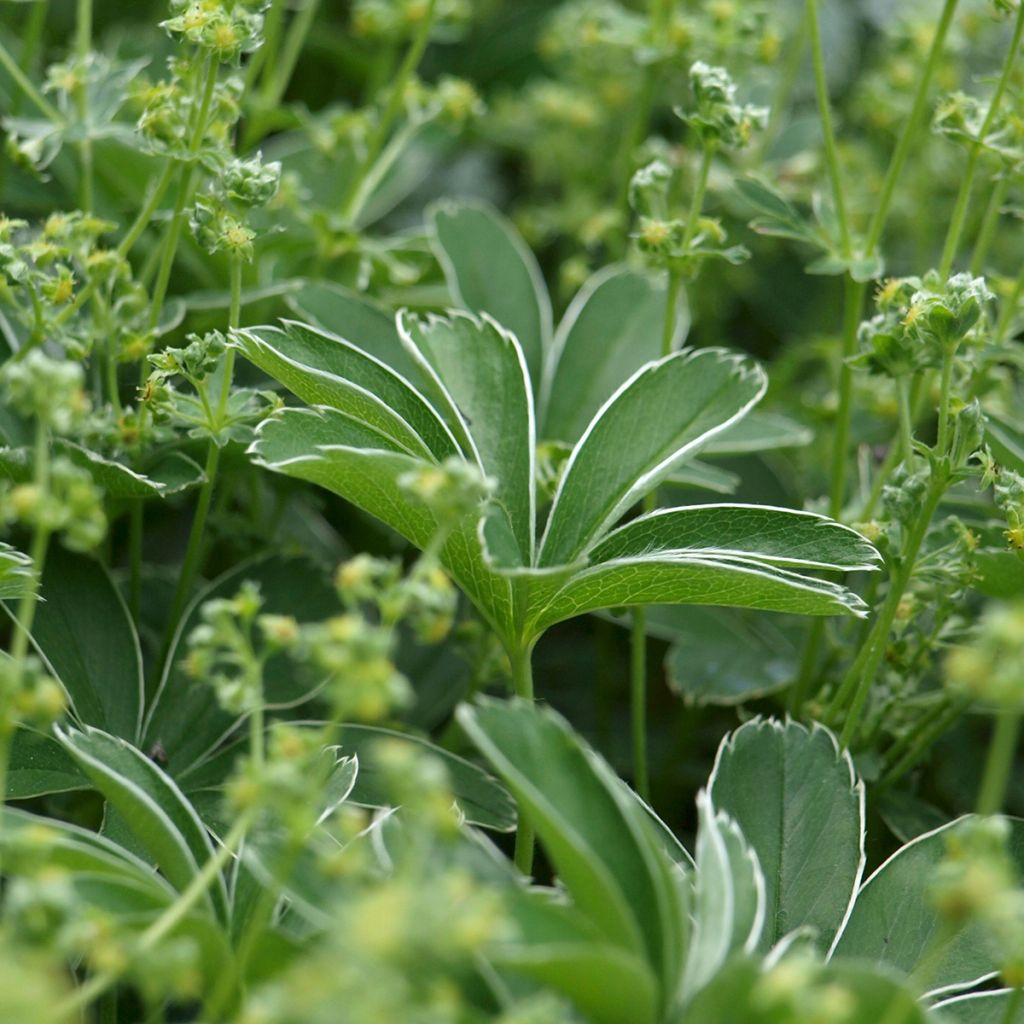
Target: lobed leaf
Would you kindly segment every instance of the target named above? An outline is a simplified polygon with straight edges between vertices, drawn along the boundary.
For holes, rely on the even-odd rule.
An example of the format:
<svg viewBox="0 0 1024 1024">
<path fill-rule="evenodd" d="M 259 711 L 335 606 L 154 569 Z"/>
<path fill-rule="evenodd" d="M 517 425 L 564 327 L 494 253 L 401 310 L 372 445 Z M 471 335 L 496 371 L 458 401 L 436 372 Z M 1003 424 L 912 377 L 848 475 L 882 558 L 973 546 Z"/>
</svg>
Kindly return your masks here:
<svg viewBox="0 0 1024 1024">
<path fill-rule="evenodd" d="M 864 791 L 847 752 L 841 752 L 833 735 L 821 725 L 808 729 L 797 723 L 755 719 L 727 736 L 721 743 L 709 784 L 713 805 L 731 815 L 756 853 L 764 875 L 768 913 L 759 948 L 766 953 L 787 934 L 809 925 L 815 930 L 817 945 L 827 952 L 851 908 L 865 863 L 864 840 L 865 822 Z"/>
</svg>

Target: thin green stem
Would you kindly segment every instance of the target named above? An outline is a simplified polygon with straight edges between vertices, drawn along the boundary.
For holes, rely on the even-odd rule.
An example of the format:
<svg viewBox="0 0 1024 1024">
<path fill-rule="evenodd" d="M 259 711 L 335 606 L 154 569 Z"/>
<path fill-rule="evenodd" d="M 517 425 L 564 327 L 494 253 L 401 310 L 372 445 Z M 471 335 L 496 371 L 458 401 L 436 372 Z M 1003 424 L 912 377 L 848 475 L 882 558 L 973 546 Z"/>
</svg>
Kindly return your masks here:
<svg viewBox="0 0 1024 1024">
<path fill-rule="evenodd" d="M 368 142 L 364 157 L 344 192 L 340 207 L 342 221 L 347 225 L 354 223 L 360 211 L 357 203 L 362 179 L 369 173 L 386 142 L 394 123 L 402 108 L 408 83 L 418 66 L 428 43 L 434 20 L 437 0 L 430 0 L 420 26 L 391 84 L 391 89 L 377 125 Z"/>
<path fill-rule="evenodd" d="M 143 932 L 132 948 L 133 958 L 137 959 L 152 949 L 182 922 L 230 862 L 252 822 L 252 816 L 245 812 L 239 818 L 220 846 L 208 859 L 173 903 Z M 97 973 L 56 1007 L 56 1017 L 63 1019 L 80 1012 L 112 987 L 123 975 L 126 966 Z"/>
<path fill-rule="evenodd" d="M 528 645 L 510 652 L 514 693 L 520 698 L 531 701 L 534 699 L 534 690 L 532 668 L 532 646 Z M 521 807 L 515 840 L 514 863 L 521 873 L 528 876 L 532 873 L 535 841 L 533 826 L 524 818 Z"/>
<path fill-rule="evenodd" d="M 838 368 L 838 401 L 836 425 L 831 462 L 830 514 L 834 517 L 839 517 L 844 507 L 848 466 L 848 452 L 853 410 L 853 369 L 849 362 L 856 350 L 858 326 L 860 322 L 866 288 L 866 282 L 857 282 L 847 275 L 844 284 L 844 321 Z"/>
<path fill-rule="evenodd" d="M 898 183 L 915 138 L 923 120 L 932 83 L 940 64 L 946 38 L 959 0 L 945 0 L 924 68 L 920 77 L 910 112 L 890 161 L 867 233 L 865 248 L 867 254 L 873 253 L 881 238 Z"/>
<path fill-rule="evenodd" d="M 913 453 L 913 439 L 912 416 L 909 391 L 909 381 L 905 374 L 899 376 L 896 380 L 898 413 L 899 421 L 899 446 L 900 458 L 905 462 L 909 462 Z"/>
<path fill-rule="evenodd" d="M 706 193 L 709 176 L 715 152 L 715 145 L 710 142 L 705 142 L 702 150 L 701 161 L 695 186 L 685 226 L 682 248 L 684 252 L 696 235 Z"/>
<path fill-rule="evenodd" d="M 937 450 L 940 455 L 945 454 L 949 445 L 950 421 L 950 410 L 952 383 L 952 377 L 955 359 L 955 347 L 948 345 L 943 354 L 943 360 L 940 379 L 939 414 L 937 437 Z"/>
<path fill-rule="evenodd" d="M 647 748 L 647 617 L 645 607 L 633 609 L 631 635 L 631 664 L 630 671 L 632 747 L 634 788 L 645 801 L 649 801 L 650 787 Z"/>
<path fill-rule="evenodd" d="M 916 724 L 886 755 L 887 768 L 875 788 L 877 794 L 887 790 L 915 766 L 940 737 L 962 717 L 969 703 L 965 700 L 951 703 L 940 702 Z"/>
<path fill-rule="evenodd" d="M 273 0 L 265 18 L 263 44 L 252 55 L 246 68 L 245 83 L 245 95 L 250 95 L 254 92 L 258 78 L 264 66 L 273 66 L 279 43 L 285 12 L 288 5 L 287 0 Z"/>
<path fill-rule="evenodd" d="M 829 705 L 828 718 L 835 719 L 852 693 L 853 699 L 847 712 L 840 738 L 841 745 L 846 749 L 856 734 L 862 712 L 886 649 L 888 638 L 900 604 L 912 576 L 917 557 L 936 509 L 946 489 L 946 477 L 936 474 L 931 480 L 924 503 L 910 528 L 898 566 L 891 579 L 889 592 L 864 645 Z"/>
<path fill-rule="evenodd" d="M 851 236 L 829 97 L 820 27 L 818 0 L 807 0 L 807 30 L 810 37 L 816 94 L 823 139 L 826 166 L 830 180 L 836 219 L 839 230 L 841 251 L 848 259 L 851 254 Z"/>
<path fill-rule="evenodd" d="M 668 272 L 666 291 L 666 303 L 662 334 L 661 355 L 665 357 L 671 354 L 675 335 L 678 316 L 678 307 L 682 289 L 682 278 L 679 272 L 671 268 Z"/>
<path fill-rule="evenodd" d="M 1005 301 L 1001 309 L 994 333 L 994 339 L 997 344 L 1003 341 L 1007 338 L 1020 304 L 1021 297 L 1024 292 L 1024 267 L 1023 265 L 1016 279 L 1012 292 Z"/>
<path fill-rule="evenodd" d="M 311 30 L 320 4 L 320 0 L 306 0 L 305 4 L 295 17 L 287 32 L 281 57 L 275 62 L 275 72 L 272 79 L 265 79 L 264 101 L 268 107 L 272 108 L 280 103 L 290 83 L 306 40 Z"/>
<path fill-rule="evenodd" d="M 946 237 L 939 269 L 940 278 L 944 279 L 948 277 L 954 262 L 970 201 L 979 160 L 1009 83 L 1019 50 L 1024 29 L 1024 5 L 1019 5 L 1017 11 L 1011 43 L 1003 63 L 1003 67 L 977 138 L 972 142 Z"/>
<path fill-rule="evenodd" d="M 806 19 L 801 19 L 797 30 L 793 37 L 788 54 L 778 79 L 769 107 L 769 118 L 766 128 L 761 134 L 759 145 L 752 150 L 751 166 L 757 166 L 764 162 L 771 146 L 777 137 L 784 113 L 788 107 L 801 72 L 808 33 Z"/>
<path fill-rule="evenodd" d="M 1016 707 L 999 710 L 996 716 L 996 723 L 977 802 L 977 814 L 992 815 L 1002 811 L 1011 772 L 1017 748 L 1021 722 L 1021 713 Z"/>
<path fill-rule="evenodd" d="M 158 326 L 184 221 L 184 209 L 190 195 L 196 167 L 196 160 L 205 134 L 218 75 L 219 64 L 211 55 L 206 60 L 203 91 L 197 116 L 194 123 L 189 148 L 189 159 L 181 165 L 177 194 L 171 219 L 167 227 L 156 280 L 152 291 L 149 325 L 152 330 Z"/>
<path fill-rule="evenodd" d="M 83 137 L 78 145 L 82 174 L 80 202 L 83 210 L 87 212 L 92 211 L 94 198 L 94 174 L 92 140 L 88 133 L 89 108 L 88 103 L 88 85 L 83 81 L 76 90 L 75 100 L 83 130 Z M 86 73 L 92 42 L 93 0 L 77 0 L 76 39 L 76 54 L 81 75 Z"/>
<path fill-rule="evenodd" d="M 41 93 L 22 70 L 0 39 L 0 65 L 10 76 L 14 82 L 26 96 L 48 120 L 60 127 L 65 127 L 65 119 L 57 109 Z"/>
<path fill-rule="evenodd" d="M 992 190 L 975 243 L 969 268 L 972 275 L 978 275 L 982 273 L 997 228 L 1000 215 L 1010 187 L 1010 176 L 1005 174 L 998 178 Z"/>
<path fill-rule="evenodd" d="M 1020 1009 L 1024 998 L 1024 988 L 1016 987 L 1012 992 L 1008 998 L 1006 1008 L 1002 1020 L 1002 1024 L 1015 1024 Z"/>
</svg>

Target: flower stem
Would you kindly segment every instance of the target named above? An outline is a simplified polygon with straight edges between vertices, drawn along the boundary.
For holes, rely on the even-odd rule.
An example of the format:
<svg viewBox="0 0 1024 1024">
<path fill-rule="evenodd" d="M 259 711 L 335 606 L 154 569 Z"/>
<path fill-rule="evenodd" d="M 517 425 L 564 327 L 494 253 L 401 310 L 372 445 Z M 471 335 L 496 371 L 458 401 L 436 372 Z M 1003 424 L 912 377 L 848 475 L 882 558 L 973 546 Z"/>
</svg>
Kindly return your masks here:
<svg viewBox="0 0 1024 1024">
<path fill-rule="evenodd" d="M 365 154 L 344 192 L 340 207 L 343 224 L 352 225 L 358 217 L 362 205 L 359 201 L 362 180 L 371 170 L 385 143 L 393 125 L 401 110 L 408 84 L 419 64 L 428 43 L 434 20 L 437 0 L 429 0 L 429 4 L 418 30 L 391 84 L 391 90 L 376 127 L 367 144 Z"/>
<path fill-rule="evenodd" d="M 882 236 L 898 182 L 910 152 L 911 146 L 923 119 L 931 86 L 940 64 L 946 38 L 959 0 L 945 0 L 924 68 L 920 77 L 910 112 L 890 161 L 868 230 L 865 245 L 865 252 L 870 255 L 877 246 Z"/>
<path fill-rule="evenodd" d="M 941 280 L 948 277 L 953 265 L 969 205 L 978 163 L 1009 82 L 1020 47 L 1024 24 L 1024 5 L 1018 5 L 1011 43 L 1003 63 L 1003 67 L 977 138 L 971 143 L 966 166 L 962 175 L 960 186 L 944 244 L 939 271 Z"/>
<path fill-rule="evenodd" d="M 851 254 L 851 238 L 843 185 L 833 124 L 821 37 L 818 0 L 807 0 L 807 30 L 810 37 L 816 94 L 823 139 L 826 166 L 830 181 L 837 223 L 839 230 L 841 251 L 847 259 Z"/>
<path fill-rule="evenodd" d="M 243 813 L 225 838 L 220 848 L 212 854 L 178 897 L 141 935 L 132 948 L 135 960 L 152 949 L 181 923 L 218 877 L 231 860 L 249 828 L 252 818 L 250 814 Z M 56 1017 L 63 1019 L 81 1011 L 114 985 L 124 973 L 124 966 L 98 973 L 57 1006 Z"/>
<path fill-rule="evenodd" d="M 63 127 L 65 123 L 65 118 L 41 93 L 22 70 L 0 39 L 0 65 L 10 76 L 14 82 L 45 117 L 59 127 Z"/>
<path fill-rule="evenodd" d="M 977 813 L 983 815 L 997 814 L 1002 810 L 1017 746 L 1021 721 L 1021 711 L 1015 708 L 1006 708 L 999 711 L 996 717 L 996 723 L 977 802 Z"/>
</svg>

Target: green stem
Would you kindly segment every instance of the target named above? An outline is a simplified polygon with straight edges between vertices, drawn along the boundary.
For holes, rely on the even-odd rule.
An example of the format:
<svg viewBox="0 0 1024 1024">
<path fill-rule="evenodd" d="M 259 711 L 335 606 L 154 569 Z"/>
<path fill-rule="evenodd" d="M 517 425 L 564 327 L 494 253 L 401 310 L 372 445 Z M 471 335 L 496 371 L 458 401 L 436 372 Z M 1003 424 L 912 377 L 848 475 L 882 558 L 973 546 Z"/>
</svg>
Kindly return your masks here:
<svg viewBox="0 0 1024 1024">
<path fill-rule="evenodd" d="M 46 118 L 59 127 L 65 127 L 65 119 L 56 108 L 45 98 L 19 66 L 0 39 L 0 66 L 9 74 L 13 81 Z"/>
<path fill-rule="evenodd" d="M 900 458 L 905 462 L 909 463 L 913 452 L 913 436 L 908 377 L 903 373 L 896 380 L 899 422 L 899 444 Z"/>
<path fill-rule="evenodd" d="M 821 37 L 818 0 L 807 0 L 807 29 L 810 39 L 817 101 L 822 129 L 826 166 L 830 180 L 842 254 L 849 259 L 851 252 L 851 239 L 842 179 L 832 117 Z"/>
<path fill-rule="evenodd" d="M 225 838 L 220 848 L 212 854 L 173 903 L 143 932 L 132 948 L 133 958 L 137 959 L 158 945 L 160 941 L 179 925 L 217 879 L 228 864 L 242 841 L 251 823 L 252 817 L 246 813 L 241 816 Z M 125 967 L 99 972 L 57 1006 L 55 1016 L 61 1019 L 68 1018 L 81 1011 L 113 986 L 123 975 Z"/>
<path fill-rule="evenodd" d="M 1003 63 L 1002 70 L 977 138 L 972 142 L 945 241 L 939 271 L 941 279 L 946 279 L 952 269 L 964 224 L 979 160 L 1010 80 L 1024 31 L 1024 5 L 1018 5 L 1011 43 Z"/>
<path fill-rule="evenodd" d="M 981 815 L 993 815 L 1002 811 L 1017 746 L 1021 722 L 1021 711 L 1015 708 L 1000 709 L 997 715 L 994 735 L 991 743 L 977 803 L 977 813 Z"/>
<path fill-rule="evenodd" d="M 1010 186 L 1010 176 L 1005 174 L 996 181 L 992 190 L 975 244 L 969 268 L 972 275 L 979 275 L 982 271 L 993 241 L 1001 212 Z"/>
<path fill-rule="evenodd" d="M 777 137 L 784 113 L 788 107 L 801 72 L 808 31 L 806 19 L 801 19 L 799 27 L 793 37 L 788 56 L 782 69 L 769 106 L 769 118 L 766 128 L 761 134 L 760 144 L 752 151 L 751 167 L 764 164 L 771 145 Z"/>
<path fill-rule="evenodd" d="M 649 800 L 650 787 L 647 754 L 647 650 L 646 609 L 638 606 L 632 613 L 630 676 L 632 745 L 634 786 L 637 792 L 645 801 Z"/>
<path fill-rule="evenodd" d="M 890 766 L 884 773 L 875 788 L 876 795 L 886 791 L 918 763 L 924 755 L 944 733 L 962 717 L 969 703 L 965 701 L 958 701 L 951 704 L 940 702 L 919 721 L 886 755 L 886 764 Z"/>
<path fill-rule="evenodd" d="M 341 218 L 344 224 L 352 225 L 360 212 L 356 202 L 362 180 L 369 172 L 380 153 L 401 110 L 409 81 L 419 64 L 428 43 L 434 19 L 437 0 L 430 0 L 421 24 L 393 80 L 390 93 L 377 125 L 367 144 L 366 153 L 344 192 L 341 204 Z"/>
<path fill-rule="evenodd" d="M 706 141 L 703 146 L 698 176 L 687 217 L 682 245 L 684 252 L 695 236 L 706 193 L 709 176 L 715 152 L 715 146 L 712 142 Z"/>
<path fill-rule="evenodd" d="M 1001 309 L 994 333 L 994 339 L 997 344 L 1005 340 L 1010 330 L 1019 307 L 1021 297 L 1024 292 L 1024 266 L 1022 266 L 1016 280 L 1012 291 L 1005 301 Z"/>
<path fill-rule="evenodd" d="M 891 158 L 867 233 L 865 248 L 867 254 L 873 253 L 881 238 L 894 196 L 895 190 L 926 110 L 928 95 L 935 75 L 940 63 L 945 41 L 959 0 L 945 0 L 929 53 L 912 104 L 912 108 Z"/>
<path fill-rule="evenodd" d="M 890 632 L 900 603 L 912 576 L 915 563 L 933 516 L 946 487 L 946 477 L 937 475 L 932 478 L 924 504 L 910 529 L 898 567 L 891 580 L 889 593 L 860 654 L 852 665 L 829 706 L 828 718 L 835 719 L 852 692 L 853 697 L 840 737 L 841 745 L 847 749 L 855 735 L 864 706 L 885 652 Z"/>
<path fill-rule="evenodd" d="M 668 270 L 665 313 L 662 333 L 661 356 L 665 357 L 671 354 L 672 350 L 678 316 L 678 306 L 683 284 L 681 275 L 675 268 Z"/>
<path fill-rule="evenodd" d="M 514 693 L 522 699 L 532 701 L 534 697 L 534 690 L 532 670 L 532 646 L 528 645 L 510 652 Z M 521 873 L 528 876 L 532 873 L 535 841 L 533 826 L 524 818 L 521 807 L 515 842 L 514 863 Z"/>
<path fill-rule="evenodd" d="M 316 16 L 320 0 L 306 0 L 305 4 L 295 17 L 287 33 L 282 54 L 276 65 L 276 69 L 272 80 L 265 80 L 264 99 L 267 106 L 272 108 L 280 103 L 290 83 L 303 48 Z"/>
<path fill-rule="evenodd" d="M 1015 1024 L 1024 996 L 1024 988 L 1016 987 L 1012 992 L 1008 998 L 1006 1008 L 1002 1020 L 1002 1024 Z"/>
<path fill-rule="evenodd" d="M 844 321 L 839 363 L 837 420 L 832 453 L 830 501 L 830 513 L 835 519 L 840 516 L 844 507 L 848 461 L 848 452 L 853 410 L 853 370 L 849 361 L 856 351 L 857 335 L 867 283 L 857 282 L 847 275 L 844 284 Z"/>
<path fill-rule="evenodd" d="M 76 103 L 80 120 L 84 130 L 84 136 L 78 145 L 82 172 L 81 193 L 81 206 L 84 211 L 89 212 L 93 207 L 94 185 L 94 174 L 92 141 L 88 134 L 88 86 L 83 82 L 76 91 Z M 76 32 L 76 53 L 80 68 L 80 73 L 85 73 L 91 48 L 92 38 L 93 7 L 92 0 L 78 0 L 77 5 Z"/>
<path fill-rule="evenodd" d="M 181 166 L 177 193 L 171 219 L 166 232 L 158 271 L 151 298 L 149 325 L 152 330 L 158 326 L 184 221 L 184 209 L 190 195 L 196 168 L 196 160 L 205 134 L 219 69 L 218 63 L 211 55 L 206 59 L 204 88 L 189 147 L 188 160 Z"/>
<path fill-rule="evenodd" d="M 287 5 L 287 0 L 273 0 L 264 20 L 264 38 L 263 45 L 253 53 L 246 68 L 245 83 L 245 95 L 249 96 L 253 93 L 260 73 L 265 65 L 273 67 L 279 43 L 281 30 Z"/>
<path fill-rule="evenodd" d="M 939 418 L 937 434 L 937 451 L 940 456 L 946 454 L 949 442 L 949 413 L 951 396 L 952 378 L 956 347 L 947 345 L 944 351 L 940 382 L 939 411 Z"/>
</svg>

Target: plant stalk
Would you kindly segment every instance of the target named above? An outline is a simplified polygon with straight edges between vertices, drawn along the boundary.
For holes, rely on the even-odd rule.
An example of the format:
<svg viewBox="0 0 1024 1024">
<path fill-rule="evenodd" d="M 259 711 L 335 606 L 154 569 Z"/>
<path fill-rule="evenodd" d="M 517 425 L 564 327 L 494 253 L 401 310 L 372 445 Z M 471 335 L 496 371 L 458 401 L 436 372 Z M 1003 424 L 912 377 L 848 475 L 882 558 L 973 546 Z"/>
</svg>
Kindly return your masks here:
<svg viewBox="0 0 1024 1024">
<path fill-rule="evenodd" d="M 977 814 L 990 815 L 1001 813 L 1004 803 L 1017 746 L 1021 722 L 1021 711 L 1015 708 L 1005 708 L 997 712 L 995 730 L 991 743 L 977 803 Z"/>
<path fill-rule="evenodd" d="M 510 652 L 514 693 L 522 699 L 533 701 L 534 697 L 534 690 L 532 668 L 532 645 L 527 645 Z M 532 873 L 533 867 L 535 840 L 533 827 L 524 817 L 520 808 L 515 842 L 514 857 L 515 866 L 523 874 L 529 877 Z"/>
</svg>

